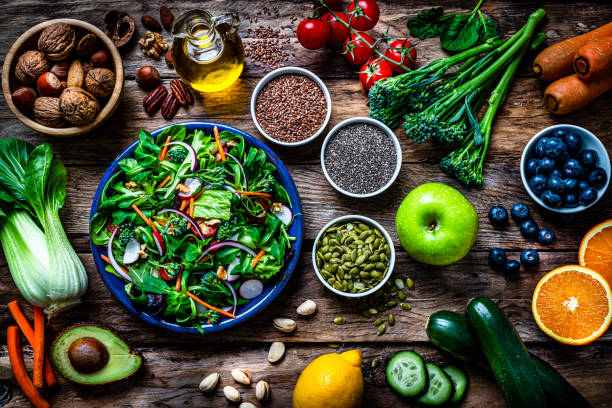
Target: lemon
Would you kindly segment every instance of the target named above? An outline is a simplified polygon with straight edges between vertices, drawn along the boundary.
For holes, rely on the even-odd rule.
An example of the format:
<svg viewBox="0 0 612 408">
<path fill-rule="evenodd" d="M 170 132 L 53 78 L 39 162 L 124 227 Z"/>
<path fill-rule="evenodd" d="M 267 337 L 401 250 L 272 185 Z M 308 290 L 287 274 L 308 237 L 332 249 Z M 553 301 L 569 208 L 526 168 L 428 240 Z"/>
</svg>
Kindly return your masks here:
<svg viewBox="0 0 612 408">
<path fill-rule="evenodd" d="M 351 350 L 340 354 L 334 353 L 322 355 L 311 362 L 302 372 L 297 382 L 294 390 L 292 408 L 359 408 L 362 404 L 364 389 L 364 384 L 361 369 L 362 356 L 360 350 Z"/>
</svg>

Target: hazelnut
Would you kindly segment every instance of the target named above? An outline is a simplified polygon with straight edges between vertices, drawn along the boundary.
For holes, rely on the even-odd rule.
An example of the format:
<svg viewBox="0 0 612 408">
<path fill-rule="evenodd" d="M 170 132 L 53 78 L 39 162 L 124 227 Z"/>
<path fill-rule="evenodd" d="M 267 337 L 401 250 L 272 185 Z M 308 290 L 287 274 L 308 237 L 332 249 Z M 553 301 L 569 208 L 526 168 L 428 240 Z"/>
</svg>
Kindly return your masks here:
<svg viewBox="0 0 612 408">
<path fill-rule="evenodd" d="M 99 98 L 107 98 L 112 94 L 115 84 L 115 74 L 111 70 L 104 68 L 94 68 L 87 73 L 85 80 L 85 87 L 90 93 Z"/>
<path fill-rule="evenodd" d="M 160 77 L 159 73 L 156 68 L 150 65 L 141 67 L 136 74 L 136 81 L 142 88 L 147 89 L 151 89 L 160 84 Z"/>
<path fill-rule="evenodd" d="M 56 75 L 50 72 L 46 72 L 38 78 L 37 83 L 38 92 L 44 96 L 53 96 L 57 94 L 61 91 L 61 82 Z"/>
<path fill-rule="evenodd" d="M 68 78 L 69 62 L 67 61 L 64 61 L 53 64 L 50 70 L 50 72 L 57 76 L 60 81 L 64 81 Z"/>
<path fill-rule="evenodd" d="M 32 50 L 26 52 L 19 57 L 15 70 L 15 75 L 18 81 L 24 84 L 29 85 L 34 84 L 38 77 L 49 70 L 49 63 L 42 52 Z"/>
<path fill-rule="evenodd" d="M 83 57 L 87 57 L 91 55 L 95 51 L 97 44 L 97 38 L 93 33 L 89 33 L 84 36 L 80 40 L 77 45 L 76 51 L 79 56 Z"/>
<path fill-rule="evenodd" d="M 33 88 L 24 86 L 19 86 L 12 94 L 12 100 L 15 105 L 20 111 L 24 113 L 28 113 L 32 110 L 36 96 L 36 92 Z"/>
<path fill-rule="evenodd" d="M 70 123 L 74 125 L 83 125 L 92 121 L 93 121 L 99 109 L 99 105 L 95 97 L 81 88 L 75 87 L 70 87 L 63 91 L 60 97 L 60 107 L 63 117 Z"/>
<path fill-rule="evenodd" d="M 82 87 L 85 77 L 85 73 L 81 62 L 75 59 L 70 65 L 68 72 L 67 81 L 67 87 Z"/>
<path fill-rule="evenodd" d="M 111 68 L 112 64 L 111 58 L 109 54 L 106 50 L 98 50 L 91 55 L 90 61 L 91 65 L 95 68 Z"/>
<path fill-rule="evenodd" d="M 39 123 L 45 126 L 54 127 L 61 127 L 65 124 L 60 107 L 59 98 L 55 97 L 39 97 L 34 102 L 33 111 L 34 119 Z"/>
<path fill-rule="evenodd" d="M 56 23 L 49 26 L 42 31 L 38 40 L 38 49 L 45 54 L 46 58 L 52 61 L 59 61 L 65 59 L 71 52 L 75 44 L 76 35 L 74 30 L 70 25 L 63 23 Z"/>
</svg>

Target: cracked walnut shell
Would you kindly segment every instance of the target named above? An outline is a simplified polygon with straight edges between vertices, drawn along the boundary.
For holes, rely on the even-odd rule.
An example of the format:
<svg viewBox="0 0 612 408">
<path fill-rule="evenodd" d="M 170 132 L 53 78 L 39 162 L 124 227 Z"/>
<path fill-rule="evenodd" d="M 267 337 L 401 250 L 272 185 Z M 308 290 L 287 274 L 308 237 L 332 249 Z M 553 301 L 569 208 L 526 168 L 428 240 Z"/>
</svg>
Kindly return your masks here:
<svg viewBox="0 0 612 408">
<path fill-rule="evenodd" d="M 43 74 L 49 70 L 50 65 L 43 53 L 34 50 L 30 50 L 21 55 L 19 58 L 15 68 L 15 78 L 22 83 L 28 85 L 34 84 L 39 76 Z"/>
<path fill-rule="evenodd" d="M 92 121 L 93 121 L 99 109 L 99 105 L 95 97 L 81 88 L 75 87 L 64 89 L 60 97 L 60 107 L 63 117 L 70 123 L 74 125 L 83 125 Z"/>
<path fill-rule="evenodd" d="M 112 94 L 115 84 L 115 74 L 110 70 L 106 68 L 92 68 L 87 74 L 85 78 L 85 86 L 87 90 L 97 98 L 107 98 Z"/>
<path fill-rule="evenodd" d="M 39 51 L 43 52 L 47 58 L 52 61 L 57 61 L 65 59 L 70 53 L 75 45 L 76 35 L 74 30 L 70 25 L 63 23 L 57 23 L 49 26 L 43 30 L 38 40 L 38 47 Z"/>
<path fill-rule="evenodd" d="M 35 120 L 42 125 L 52 127 L 60 127 L 65 124 L 60 107 L 60 100 L 56 97 L 39 97 L 34 101 L 33 114 Z"/>
</svg>

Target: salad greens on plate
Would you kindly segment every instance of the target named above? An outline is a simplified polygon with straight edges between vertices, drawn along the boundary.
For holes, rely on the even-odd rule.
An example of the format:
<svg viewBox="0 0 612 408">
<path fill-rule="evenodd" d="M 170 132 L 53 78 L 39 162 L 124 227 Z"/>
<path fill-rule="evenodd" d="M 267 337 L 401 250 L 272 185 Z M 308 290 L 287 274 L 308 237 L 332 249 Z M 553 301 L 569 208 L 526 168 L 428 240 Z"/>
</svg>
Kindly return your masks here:
<svg viewBox="0 0 612 408">
<path fill-rule="evenodd" d="M 204 324 L 217 324 L 224 318 L 235 318 L 238 307 L 261 295 L 266 285 L 278 275 L 293 252 L 288 229 L 293 221 L 289 196 L 273 175 L 276 167 L 268 161 L 264 150 L 247 146 L 242 137 L 229 131 L 218 132 L 216 126 L 212 135 L 196 130 L 188 134 L 185 126 L 177 125 L 167 128 L 156 137 L 142 129 L 133 157 L 124 159 L 118 163 L 119 171 L 111 177 L 103 188 L 98 210 L 91 219 L 90 232 L 94 245 L 106 247 L 106 271 L 124 280 L 126 292 L 132 301 L 151 314 L 201 330 Z"/>
</svg>

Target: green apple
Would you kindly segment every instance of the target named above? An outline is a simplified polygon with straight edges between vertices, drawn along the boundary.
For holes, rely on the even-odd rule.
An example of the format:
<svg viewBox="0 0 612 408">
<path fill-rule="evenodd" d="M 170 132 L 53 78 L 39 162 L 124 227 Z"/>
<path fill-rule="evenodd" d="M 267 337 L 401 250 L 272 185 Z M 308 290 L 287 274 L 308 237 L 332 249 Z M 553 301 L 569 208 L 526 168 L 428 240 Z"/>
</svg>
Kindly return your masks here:
<svg viewBox="0 0 612 408">
<path fill-rule="evenodd" d="M 469 252 L 477 237 L 479 225 L 478 216 L 472 204 L 457 190 L 449 186 L 438 183 L 426 183 L 415 188 L 406 196 L 397 210 L 396 219 L 396 227 L 399 238 L 403 247 L 411 257 L 420 262 L 433 265 L 445 265 L 458 261 Z"/>
</svg>

